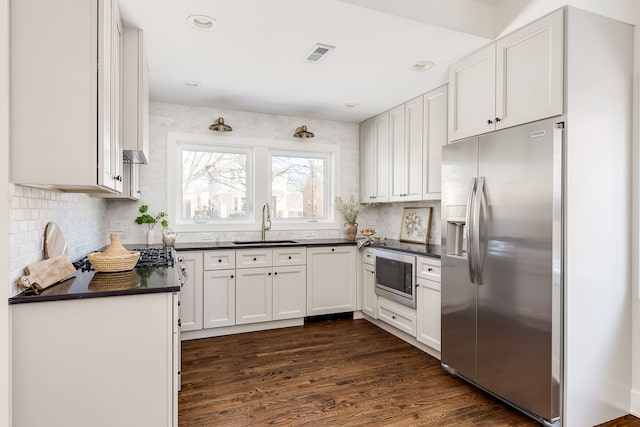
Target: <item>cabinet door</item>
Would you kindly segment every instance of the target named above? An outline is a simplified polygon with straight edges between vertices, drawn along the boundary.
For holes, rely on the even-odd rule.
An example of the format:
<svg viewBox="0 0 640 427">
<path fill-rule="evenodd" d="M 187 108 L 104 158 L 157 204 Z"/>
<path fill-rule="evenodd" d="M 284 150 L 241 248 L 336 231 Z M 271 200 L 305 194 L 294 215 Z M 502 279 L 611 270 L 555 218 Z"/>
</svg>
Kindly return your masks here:
<svg viewBox="0 0 640 427">
<path fill-rule="evenodd" d="M 374 201 L 375 197 L 375 161 L 374 122 L 374 118 L 365 121 L 360 124 L 360 142 L 361 166 L 360 199 L 361 203 L 369 203 Z"/>
<path fill-rule="evenodd" d="M 187 269 L 188 279 L 181 288 L 180 295 L 180 308 L 181 330 L 183 332 L 202 329 L 203 325 L 203 307 L 202 303 L 203 287 L 203 252 L 179 252 L 178 256 L 182 258 Z"/>
<path fill-rule="evenodd" d="M 403 104 L 390 110 L 390 201 L 401 201 L 405 192 L 406 178 L 406 162 L 405 139 L 405 128 L 404 124 L 405 116 L 405 108 Z"/>
<path fill-rule="evenodd" d="M 558 11 L 504 37 L 496 42 L 496 129 L 499 129 L 563 114 L 563 60 L 564 56 L 563 9 Z"/>
<path fill-rule="evenodd" d="M 362 288 L 363 295 L 362 312 L 374 318 L 377 318 L 377 296 L 375 293 L 375 265 L 364 263 L 361 264 L 362 274 L 362 280 L 363 290 Z"/>
<path fill-rule="evenodd" d="M 423 145 L 423 96 L 419 96 L 405 104 L 405 159 L 404 163 L 405 175 L 405 187 L 403 201 L 414 201 L 422 199 Z"/>
<path fill-rule="evenodd" d="M 355 246 L 339 246 L 335 247 L 307 248 L 307 316 L 355 311 L 357 300 L 356 250 Z"/>
<path fill-rule="evenodd" d="M 224 326 L 231 326 L 235 324 L 236 316 L 236 285 L 235 270 L 213 270 L 204 272 L 204 281 L 202 301 L 203 307 L 203 328 L 212 328 Z"/>
<path fill-rule="evenodd" d="M 461 139 L 495 130 L 495 51 L 495 45 L 492 44 L 457 63 L 450 66 L 449 73 L 449 99 L 448 106 L 449 110 L 448 137 L 450 141 Z"/>
<path fill-rule="evenodd" d="M 112 139 L 114 138 L 112 124 L 113 105 L 112 100 L 114 92 L 113 83 L 113 39 L 112 35 L 113 29 L 113 0 L 99 0 L 98 22 L 98 121 L 98 184 L 111 189 L 115 189 L 115 182 L 113 173 L 113 162 L 114 156 Z"/>
<path fill-rule="evenodd" d="M 110 165 L 111 176 L 113 177 L 113 189 L 119 192 L 123 192 L 123 166 L 122 143 L 122 111 L 121 106 L 122 102 L 123 46 L 123 28 L 118 9 L 118 5 L 117 1 L 113 1 L 112 5 L 111 52 L 111 129 L 110 152 L 111 156 Z"/>
<path fill-rule="evenodd" d="M 306 266 L 291 266 L 289 267 L 278 267 L 274 268 L 273 283 L 273 320 L 278 320 L 304 317 L 306 313 Z"/>
<path fill-rule="evenodd" d="M 417 340 L 429 346 L 438 351 L 441 351 L 441 287 L 439 282 L 418 278 L 417 297 Z"/>
<path fill-rule="evenodd" d="M 236 324 L 242 324 L 262 322 L 272 320 L 272 267 L 262 267 L 236 270 L 237 274 L 236 287 Z"/>
<path fill-rule="evenodd" d="M 447 84 L 424 95 L 423 147 L 423 164 L 426 168 L 423 171 L 423 192 L 422 199 L 427 200 L 440 199 L 441 195 L 441 156 L 442 146 L 447 145 Z"/>
<path fill-rule="evenodd" d="M 388 111 L 379 115 L 374 118 L 374 168 L 372 172 L 374 179 L 374 203 L 389 202 L 390 178 L 390 115 Z"/>
</svg>

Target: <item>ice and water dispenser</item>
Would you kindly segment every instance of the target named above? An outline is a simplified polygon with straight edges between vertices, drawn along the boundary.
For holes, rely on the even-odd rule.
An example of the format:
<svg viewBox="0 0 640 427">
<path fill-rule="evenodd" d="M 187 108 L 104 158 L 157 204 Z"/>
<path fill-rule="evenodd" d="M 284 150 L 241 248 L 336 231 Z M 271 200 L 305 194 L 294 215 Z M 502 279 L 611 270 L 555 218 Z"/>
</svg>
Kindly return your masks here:
<svg viewBox="0 0 640 427">
<path fill-rule="evenodd" d="M 447 256 L 461 257 L 465 258 L 467 257 L 466 244 L 466 226 L 466 213 L 467 205 L 450 205 L 445 207 L 446 233 L 446 246 L 445 250 Z"/>
</svg>

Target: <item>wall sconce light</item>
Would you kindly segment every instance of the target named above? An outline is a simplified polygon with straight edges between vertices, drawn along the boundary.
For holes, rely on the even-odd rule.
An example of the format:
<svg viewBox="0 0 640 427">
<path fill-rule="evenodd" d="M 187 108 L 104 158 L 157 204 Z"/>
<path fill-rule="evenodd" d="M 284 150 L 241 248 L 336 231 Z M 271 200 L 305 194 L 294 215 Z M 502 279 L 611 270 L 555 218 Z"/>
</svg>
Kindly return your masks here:
<svg viewBox="0 0 640 427">
<path fill-rule="evenodd" d="M 232 131 L 232 127 L 224 123 L 224 119 L 221 117 L 217 118 L 214 123 L 209 126 L 209 129 L 213 131 L 226 132 Z"/>
<path fill-rule="evenodd" d="M 314 136 L 315 135 L 311 132 L 307 131 L 307 129 L 306 125 L 302 125 L 301 127 L 296 128 L 296 130 L 293 136 L 299 138 L 313 138 Z"/>
</svg>

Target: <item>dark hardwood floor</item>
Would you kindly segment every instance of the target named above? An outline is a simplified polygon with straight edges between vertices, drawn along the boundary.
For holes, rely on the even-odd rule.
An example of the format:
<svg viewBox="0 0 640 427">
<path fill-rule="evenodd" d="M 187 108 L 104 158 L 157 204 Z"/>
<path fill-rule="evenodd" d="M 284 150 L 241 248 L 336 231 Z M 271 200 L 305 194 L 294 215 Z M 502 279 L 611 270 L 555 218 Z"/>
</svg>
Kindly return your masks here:
<svg viewBox="0 0 640 427">
<path fill-rule="evenodd" d="M 311 323 L 304 326 L 182 342 L 182 390 L 179 396 L 179 426 L 251 426 L 270 425 L 293 426 L 303 425 L 316 426 L 540 426 L 536 422 L 490 396 L 444 372 L 437 360 L 366 321 L 349 319 Z M 640 426 L 640 419 L 630 416 L 604 424 L 608 427 Z"/>
</svg>

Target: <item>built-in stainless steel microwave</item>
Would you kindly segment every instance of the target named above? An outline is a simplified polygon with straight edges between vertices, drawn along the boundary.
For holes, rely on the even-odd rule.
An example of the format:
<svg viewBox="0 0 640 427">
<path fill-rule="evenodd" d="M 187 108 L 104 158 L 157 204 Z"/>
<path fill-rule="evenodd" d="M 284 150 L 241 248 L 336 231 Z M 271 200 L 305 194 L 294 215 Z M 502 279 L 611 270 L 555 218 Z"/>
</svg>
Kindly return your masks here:
<svg viewBox="0 0 640 427">
<path fill-rule="evenodd" d="M 415 283 L 415 275 L 416 257 L 409 254 L 384 250 L 377 250 L 375 263 L 376 267 L 376 278 L 375 293 L 381 296 L 413 308 L 416 308 Z"/>
</svg>

